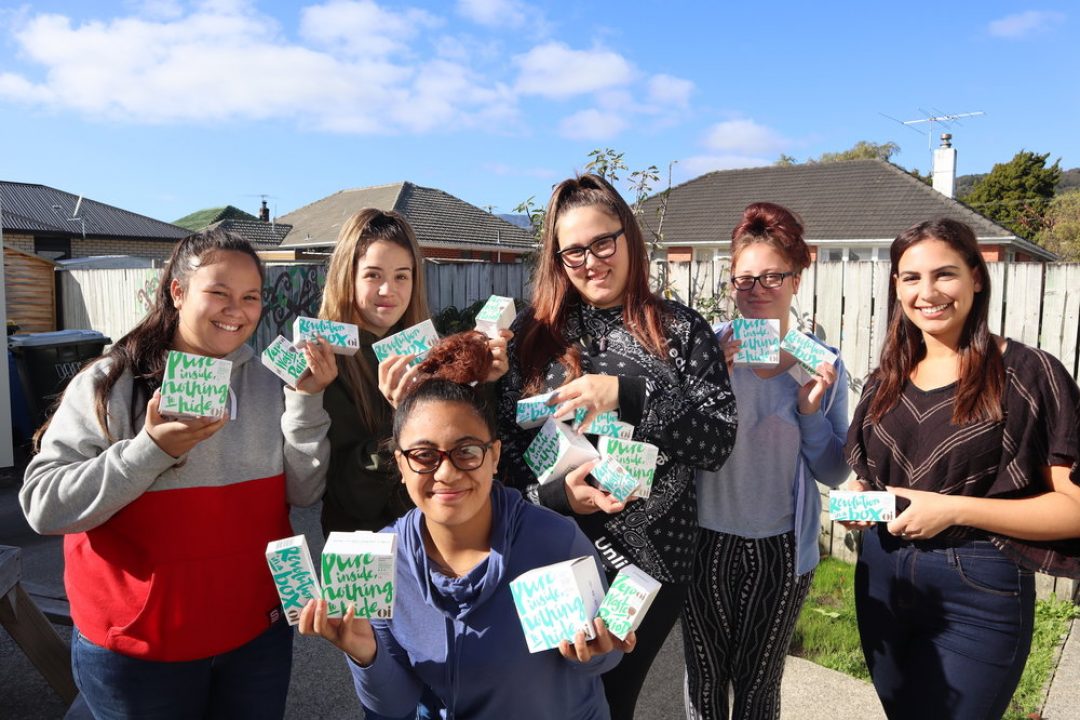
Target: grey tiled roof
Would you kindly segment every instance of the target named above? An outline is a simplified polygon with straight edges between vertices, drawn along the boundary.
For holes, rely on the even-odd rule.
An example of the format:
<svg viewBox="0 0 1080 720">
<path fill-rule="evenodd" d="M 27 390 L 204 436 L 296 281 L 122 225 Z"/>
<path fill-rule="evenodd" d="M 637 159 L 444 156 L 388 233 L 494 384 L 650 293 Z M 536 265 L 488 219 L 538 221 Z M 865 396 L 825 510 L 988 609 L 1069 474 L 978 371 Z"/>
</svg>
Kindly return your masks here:
<svg viewBox="0 0 1080 720">
<path fill-rule="evenodd" d="M 903 230 L 919 222 L 937 217 L 946 217 L 962 221 L 972 226 L 980 240 L 1006 241 L 1029 250 L 1035 246 L 958 201 L 947 197 L 890 163 L 878 160 L 858 160 L 832 163 L 766 167 L 712 172 L 672 188 L 663 227 L 666 245 L 690 242 L 727 242 L 745 207 L 755 201 L 775 202 L 796 212 L 803 221 L 806 240 L 812 243 L 851 240 L 878 240 L 889 243 Z M 642 224 L 655 227 L 658 199 L 655 195 L 645 203 Z"/>
<path fill-rule="evenodd" d="M 83 197 L 79 210 L 80 220 L 70 220 L 79 196 L 43 185 L 0 181 L 0 200 L 3 212 L 2 222 L 5 232 L 26 232 L 41 236 L 81 237 L 85 228 L 85 236 L 172 242 L 189 234 L 186 229 Z"/>
<path fill-rule="evenodd" d="M 341 191 L 285 215 L 279 219 L 294 226 L 282 247 L 323 246 L 335 244 L 342 223 L 358 210 L 371 206 L 386 211 L 395 210 L 407 218 L 414 229 L 421 247 L 456 247 L 464 249 L 497 249 L 499 242 L 509 248 L 530 249 L 534 240 L 529 232 L 462 200 L 440 190 L 418 186 L 408 181 L 387 185 Z"/>
<path fill-rule="evenodd" d="M 291 225 L 279 223 L 271 223 L 258 220 L 224 219 L 211 225 L 206 229 L 221 228 L 236 234 L 245 239 L 257 249 L 266 249 L 277 248 L 292 229 Z"/>
</svg>

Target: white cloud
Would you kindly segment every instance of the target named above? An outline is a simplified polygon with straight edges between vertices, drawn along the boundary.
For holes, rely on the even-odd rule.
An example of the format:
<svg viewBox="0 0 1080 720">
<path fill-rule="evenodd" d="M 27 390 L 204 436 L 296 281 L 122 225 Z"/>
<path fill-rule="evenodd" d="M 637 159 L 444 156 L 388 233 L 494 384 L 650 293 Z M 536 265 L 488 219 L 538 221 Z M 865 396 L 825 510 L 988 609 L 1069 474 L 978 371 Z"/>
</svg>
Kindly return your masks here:
<svg viewBox="0 0 1080 720">
<path fill-rule="evenodd" d="M 532 12 L 525 4 L 514 0 L 457 0 L 457 13 L 478 24 L 490 27 L 520 28 L 526 24 Z"/>
<path fill-rule="evenodd" d="M 648 96 L 649 102 L 662 108 L 673 109 L 680 109 L 688 106 L 690 97 L 694 89 L 694 82 L 665 74 L 657 74 L 649 79 L 648 88 Z"/>
<path fill-rule="evenodd" d="M 735 155 L 757 155 L 777 152 L 790 145 L 790 142 L 771 129 L 750 119 L 738 119 L 717 123 L 708 130 L 704 139 L 704 144 L 707 149 L 722 156 Z"/>
<path fill-rule="evenodd" d="M 560 135 L 566 138 L 574 140 L 595 140 L 599 141 L 612 139 L 628 126 L 622 114 L 602 111 L 595 109 L 588 109 L 576 113 L 563 119 L 560 123 L 559 128 Z"/>
<path fill-rule="evenodd" d="M 519 74 L 515 87 L 522 94 L 564 99 L 578 95 L 596 92 L 630 84 L 637 74 L 630 62 L 617 53 L 605 50 L 574 50 L 560 42 L 549 42 L 537 46 L 525 53 L 514 58 L 513 63 L 519 68 Z"/>
<path fill-rule="evenodd" d="M 415 37 L 421 29 L 440 25 L 439 19 L 422 10 L 407 8 L 400 12 L 386 10 L 370 0 L 331 0 L 325 4 L 306 7 L 301 11 L 300 36 L 326 48 L 337 49 L 358 57 L 380 57 L 407 48 L 407 42 Z"/>
<path fill-rule="evenodd" d="M 1015 39 L 1028 37 L 1065 20 L 1065 15 L 1059 12 L 1031 10 L 1011 15 L 993 21 L 988 24 L 988 32 L 991 36 Z"/>
<path fill-rule="evenodd" d="M 674 170 L 678 183 L 712 171 L 766 166 L 772 164 L 773 160 L 749 155 L 727 154 L 701 155 L 689 157 L 679 161 Z"/>
</svg>

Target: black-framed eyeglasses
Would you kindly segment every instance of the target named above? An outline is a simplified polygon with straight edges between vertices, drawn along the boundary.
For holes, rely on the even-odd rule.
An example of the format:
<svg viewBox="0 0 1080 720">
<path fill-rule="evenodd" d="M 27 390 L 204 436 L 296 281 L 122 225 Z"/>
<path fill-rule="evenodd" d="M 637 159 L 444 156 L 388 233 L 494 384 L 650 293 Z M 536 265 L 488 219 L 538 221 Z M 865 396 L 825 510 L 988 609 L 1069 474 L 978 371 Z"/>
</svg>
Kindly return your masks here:
<svg viewBox="0 0 1080 720">
<path fill-rule="evenodd" d="M 754 287 L 755 283 L 759 283 L 764 289 L 774 289 L 781 286 L 785 278 L 796 275 L 795 271 L 790 271 L 779 273 L 766 273 L 757 276 L 747 275 L 734 276 L 730 279 L 732 284 L 738 291 L 749 291 Z"/>
<path fill-rule="evenodd" d="M 487 451 L 493 446 L 493 442 L 482 443 L 474 442 L 468 442 L 457 446 L 448 451 L 432 447 L 422 447 L 400 450 L 410 468 L 415 472 L 422 474 L 430 474 L 436 472 L 444 460 L 449 459 L 452 465 L 460 471 L 470 471 L 478 468 L 483 464 Z"/>
<path fill-rule="evenodd" d="M 561 262 L 568 268 L 578 268 L 585 265 L 589 253 L 598 258 L 606 258 L 612 256 L 616 251 L 618 237 L 624 233 L 624 229 L 621 228 L 615 232 L 597 237 L 587 245 L 570 247 L 556 252 Z"/>
</svg>

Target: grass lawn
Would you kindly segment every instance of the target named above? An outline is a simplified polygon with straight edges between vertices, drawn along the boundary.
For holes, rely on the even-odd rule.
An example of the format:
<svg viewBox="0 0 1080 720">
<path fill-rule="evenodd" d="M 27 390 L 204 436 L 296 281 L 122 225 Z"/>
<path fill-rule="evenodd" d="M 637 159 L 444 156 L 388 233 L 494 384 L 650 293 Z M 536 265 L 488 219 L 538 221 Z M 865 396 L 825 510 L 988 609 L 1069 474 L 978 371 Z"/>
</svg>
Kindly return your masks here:
<svg viewBox="0 0 1080 720">
<path fill-rule="evenodd" d="M 790 653 L 819 664 L 865 680 L 869 677 L 860 646 L 853 597 L 854 566 L 832 558 L 825 558 L 818 568 L 809 596 L 799 618 Z M 1008 720 L 1020 720 L 1041 709 L 1045 686 L 1055 663 L 1059 646 L 1066 634 L 1070 620 L 1080 616 L 1078 608 L 1069 602 L 1052 599 L 1038 601 L 1032 647 L 1025 670 L 1006 716 Z"/>
</svg>

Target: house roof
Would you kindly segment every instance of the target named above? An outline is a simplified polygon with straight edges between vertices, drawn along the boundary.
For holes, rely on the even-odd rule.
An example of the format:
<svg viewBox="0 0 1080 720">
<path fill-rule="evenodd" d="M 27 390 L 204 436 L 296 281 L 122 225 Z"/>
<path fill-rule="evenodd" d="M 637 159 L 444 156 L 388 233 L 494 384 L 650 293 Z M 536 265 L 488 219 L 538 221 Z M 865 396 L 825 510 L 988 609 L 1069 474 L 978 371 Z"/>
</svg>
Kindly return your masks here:
<svg viewBox="0 0 1080 720">
<path fill-rule="evenodd" d="M 889 244 L 905 228 L 934 217 L 948 217 L 971 225 L 981 243 L 994 242 L 1008 244 L 1042 258 L 1055 259 L 1053 255 L 956 200 L 946 196 L 896 166 L 882 160 L 870 159 L 830 163 L 766 167 L 712 172 L 671 188 L 663 228 L 666 245 L 709 243 L 726 244 L 745 207 L 755 201 L 773 201 L 797 213 L 804 225 L 805 239 L 812 244 L 846 241 L 878 241 Z M 656 226 L 659 195 L 644 202 L 643 226 Z"/>
<path fill-rule="evenodd" d="M 510 252 L 528 252 L 536 244 L 529 232 L 441 190 L 418 186 L 408 181 L 393 184 L 341 191 L 285 215 L 279 219 L 292 225 L 293 229 L 281 248 L 331 246 L 335 245 L 342 224 L 358 210 L 369 207 L 401 213 L 413 227 L 421 247 L 439 247 L 473 250 L 501 249 Z"/>
<path fill-rule="evenodd" d="M 220 207 L 206 208 L 192 213 L 176 220 L 173 224 L 183 227 L 193 232 L 197 231 L 224 220 L 235 220 L 258 221 L 258 217 L 231 205 Z"/>
<path fill-rule="evenodd" d="M 83 197 L 81 203 L 76 195 L 43 185 L 0 181 L 0 199 L 4 232 L 25 232 L 40 236 L 124 238 L 138 240 L 173 242 L 189 234 L 186 229 Z M 71 218 L 78 203 L 78 218 Z"/>
<path fill-rule="evenodd" d="M 225 219 L 212 224 L 207 229 L 220 228 L 236 234 L 245 239 L 257 250 L 277 248 L 292 230 L 292 226 L 287 224 L 264 222 L 256 218 L 251 220 L 241 219 Z"/>
</svg>

